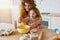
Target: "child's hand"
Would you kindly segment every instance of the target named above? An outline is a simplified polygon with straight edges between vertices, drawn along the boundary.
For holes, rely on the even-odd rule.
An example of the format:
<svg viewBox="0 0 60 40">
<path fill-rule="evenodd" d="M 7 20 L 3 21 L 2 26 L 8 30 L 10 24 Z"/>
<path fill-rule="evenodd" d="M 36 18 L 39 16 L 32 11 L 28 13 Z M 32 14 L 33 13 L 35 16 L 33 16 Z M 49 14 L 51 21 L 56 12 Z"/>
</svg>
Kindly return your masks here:
<svg viewBox="0 0 60 40">
<path fill-rule="evenodd" d="M 31 33 L 32 31 L 33 33 L 38 31 L 37 28 L 33 28 L 35 29 L 31 29 Z"/>
<path fill-rule="evenodd" d="M 30 25 L 30 30 L 36 28 L 36 26 L 30 24 L 29 27 Z"/>
</svg>

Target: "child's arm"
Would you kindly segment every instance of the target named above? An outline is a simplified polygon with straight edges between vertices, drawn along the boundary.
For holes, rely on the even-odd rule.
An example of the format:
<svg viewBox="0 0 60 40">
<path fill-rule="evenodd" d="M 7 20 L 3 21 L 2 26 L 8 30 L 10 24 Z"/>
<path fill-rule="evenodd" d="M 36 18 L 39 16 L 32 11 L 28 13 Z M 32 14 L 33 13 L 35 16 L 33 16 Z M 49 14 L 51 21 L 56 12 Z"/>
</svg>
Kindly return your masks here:
<svg viewBox="0 0 60 40">
<path fill-rule="evenodd" d="M 37 28 L 39 24 L 40 26 L 42 21 L 41 18 L 38 18 L 37 20 L 30 24 L 29 24 L 31 27 L 31 29 L 36 28 Z"/>
<path fill-rule="evenodd" d="M 37 25 L 41 25 L 42 23 L 42 18 L 39 17 L 37 21 L 34 23 L 37 23 Z"/>
</svg>

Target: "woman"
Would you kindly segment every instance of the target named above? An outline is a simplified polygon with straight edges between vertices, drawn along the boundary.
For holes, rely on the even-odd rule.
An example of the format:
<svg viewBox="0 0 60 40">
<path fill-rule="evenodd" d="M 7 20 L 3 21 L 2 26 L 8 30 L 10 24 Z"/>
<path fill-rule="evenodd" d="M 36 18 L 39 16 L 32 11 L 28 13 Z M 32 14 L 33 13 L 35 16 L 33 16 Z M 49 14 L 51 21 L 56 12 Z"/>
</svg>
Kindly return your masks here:
<svg viewBox="0 0 60 40">
<path fill-rule="evenodd" d="M 34 8 L 36 8 L 36 3 L 35 5 L 34 0 L 22 0 L 22 3 L 20 11 L 20 17 L 18 21 L 20 23 L 21 23 L 23 19 L 29 16 L 29 11 Z M 33 25 L 30 25 L 31 29 L 32 29 L 34 25 L 36 25 L 40 24 L 41 26 L 42 19 L 40 14 L 38 13 L 37 14 L 39 15 L 40 19 L 31 24 Z"/>
</svg>

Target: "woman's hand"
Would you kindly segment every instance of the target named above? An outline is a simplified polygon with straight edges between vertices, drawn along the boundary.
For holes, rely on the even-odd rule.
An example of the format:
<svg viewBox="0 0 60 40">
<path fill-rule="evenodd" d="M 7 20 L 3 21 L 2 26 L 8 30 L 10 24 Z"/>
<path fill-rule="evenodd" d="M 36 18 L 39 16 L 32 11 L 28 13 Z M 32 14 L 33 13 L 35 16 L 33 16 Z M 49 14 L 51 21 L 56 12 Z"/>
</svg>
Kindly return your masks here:
<svg viewBox="0 0 60 40">
<path fill-rule="evenodd" d="M 18 21 L 20 24 L 23 20 L 23 18 L 21 17 L 19 17 Z"/>
</svg>

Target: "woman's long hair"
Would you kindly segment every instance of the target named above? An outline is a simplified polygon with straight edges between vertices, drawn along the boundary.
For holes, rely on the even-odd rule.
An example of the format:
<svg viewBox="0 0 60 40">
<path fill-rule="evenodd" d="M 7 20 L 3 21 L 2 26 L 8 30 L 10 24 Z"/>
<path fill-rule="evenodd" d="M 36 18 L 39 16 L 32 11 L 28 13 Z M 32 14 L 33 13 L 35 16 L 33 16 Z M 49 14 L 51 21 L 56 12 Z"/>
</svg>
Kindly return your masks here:
<svg viewBox="0 0 60 40">
<path fill-rule="evenodd" d="M 32 4 L 30 5 L 34 7 L 31 8 L 36 8 L 36 3 L 35 5 L 34 0 L 22 0 L 22 3 L 20 9 L 20 17 L 24 17 L 23 18 L 27 16 L 28 14 L 28 13 L 25 9 L 24 7 L 26 2 L 27 3 Z"/>
</svg>

